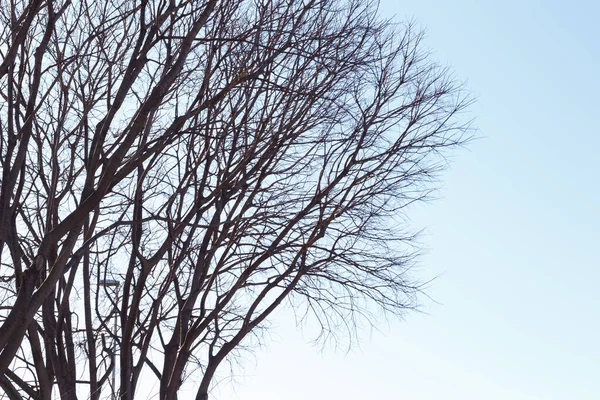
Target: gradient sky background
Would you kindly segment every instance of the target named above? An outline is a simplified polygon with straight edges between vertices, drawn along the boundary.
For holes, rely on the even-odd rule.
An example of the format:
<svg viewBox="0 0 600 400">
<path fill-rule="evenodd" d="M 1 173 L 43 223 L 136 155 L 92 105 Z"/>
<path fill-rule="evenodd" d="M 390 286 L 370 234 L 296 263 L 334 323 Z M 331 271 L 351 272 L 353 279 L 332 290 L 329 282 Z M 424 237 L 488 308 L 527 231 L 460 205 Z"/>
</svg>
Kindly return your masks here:
<svg viewBox="0 0 600 400">
<path fill-rule="evenodd" d="M 425 279 L 442 273 L 427 292 L 440 304 L 424 299 L 423 314 L 410 313 L 405 320 L 382 326 L 382 332 L 364 335 L 360 346 L 348 352 L 311 346 L 284 314 L 279 316 L 267 347 L 247 360 L 245 369 L 236 371 L 236 383 L 222 382 L 212 394 L 219 400 L 328 400 L 401 399 L 418 400 L 461 399 L 600 399 L 600 243 L 599 180 L 600 54 L 600 9 L 597 2 L 535 1 L 419 1 L 403 2 L 384 0 L 380 11 L 387 16 L 396 14 L 399 20 L 415 18 L 427 31 L 426 45 L 440 62 L 450 65 L 478 100 L 471 110 L 482 137 L 465 151 L 455 151 L 451 169 L 445 173 L 438 201 L 415 208 L 410 215 L 414 229 L 426 228 L 422 241 L 429 249 L 422 259 L 418 276 Z"/>
</svg>

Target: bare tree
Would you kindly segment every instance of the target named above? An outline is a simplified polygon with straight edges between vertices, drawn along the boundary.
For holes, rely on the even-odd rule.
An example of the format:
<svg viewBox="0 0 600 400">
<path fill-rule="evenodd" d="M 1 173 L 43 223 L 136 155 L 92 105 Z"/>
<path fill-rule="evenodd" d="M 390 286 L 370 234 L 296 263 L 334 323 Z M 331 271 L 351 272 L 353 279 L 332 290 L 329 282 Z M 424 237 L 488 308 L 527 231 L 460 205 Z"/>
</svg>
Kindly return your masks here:
<svg viewBox="0 0 600 400">
<path fill-rule="evenodd" d="M 467 129 L 457 116 L 469 103 L 448 71 L 432 62 L 421 48 L 422 35 L 409 25 L 396 25 L 377 16 L 377 4 L 358 0 L 103 0 L 0 0 L 0 149 L 2 170 L 0 196 L 0 385 L 9 399 L 100 398 L 115 390 L 122 399 L 133 399 L 142 377 L 156 380 L 161 399 L 176 399 L 183 382 L 191 382 L 198 399 L 205 400 L 218 367 L 242 346 L 252 342 L 274 309 L 288 304 L 301 319 L 311 315 L 321 325 L 323 336 L 370 316 L 376 308 L 396 315 L 413 306 L 419 287 L 407 274 L 415 253 L 402 218 L 406 206 L 427 196 L 445 150 L 465 141 Z M 119 377 L 113 389 L 110 376 L 117 368 Z"/>
</svg>

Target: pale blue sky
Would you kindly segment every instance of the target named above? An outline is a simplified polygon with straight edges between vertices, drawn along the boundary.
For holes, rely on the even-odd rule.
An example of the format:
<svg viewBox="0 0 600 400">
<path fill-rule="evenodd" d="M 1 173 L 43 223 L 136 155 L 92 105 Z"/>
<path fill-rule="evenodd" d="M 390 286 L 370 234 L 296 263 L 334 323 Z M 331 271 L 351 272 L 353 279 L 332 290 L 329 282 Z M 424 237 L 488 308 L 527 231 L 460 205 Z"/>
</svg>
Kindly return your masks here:
<svg viewBox="0 0 600 400">
<path fill-rule="evenodd" d="M 600 399 L 600 214 L 599 210 L 600 144 L 598 121 L 600 114 L 600 7 L 596 2 L 536 1 L 421 1 L 401 2 L 388 0 L 382 3 L 382 13 L 415 20 L 428 29 L 426 44 L 440 61 L 453 67 L 458 77 L 468 80 L 468 87 L 478 101 L 471 110 L 483 138 L 469 146 L 469 150 L 455 152 L 451 169 L 445 173 L 438 201 L 416 208 L 411 215 L 413 228 L 427 228 L 422 240 L 428 246 L 419 275 L 424 278 L 441 274 L 428 291 L 439 304 L 424 300 L 424 314 L 412 314 L 366 339 L 348 355 L 341 351 L 321 351 L 307 343 L 283 317 L 267 348 L 258 352 L 238 376 L 236 386 L 224 382 L 214 393 L 219 400 L 331 400 L 398 399 L 421 400 L 458 399 Z"/>
</svg>

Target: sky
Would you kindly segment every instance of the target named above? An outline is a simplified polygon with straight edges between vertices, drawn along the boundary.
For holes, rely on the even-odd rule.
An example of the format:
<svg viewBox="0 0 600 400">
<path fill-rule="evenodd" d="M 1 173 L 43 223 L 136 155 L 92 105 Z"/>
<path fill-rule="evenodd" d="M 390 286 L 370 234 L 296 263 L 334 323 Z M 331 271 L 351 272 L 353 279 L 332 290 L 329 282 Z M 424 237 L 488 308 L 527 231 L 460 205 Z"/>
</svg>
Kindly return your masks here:
<svg viewBox="0 0 600 400">
<path fill-rule="evenodd" d="M 443 174 L 438 199 L 411 210 L 411 227 L 425 230 L 421 240 L 427 248 L 416 274 L 421 278 L 439 276 L 429 287 L 420 313 L 409 313 L 403 321 L 383 321 L 379 332 L 367 332 L 352 350 L 319 347 L 310 344 L 310 337 L 298 331 L 288 315 L 279 313 L 266 346 L 247 358 L 243 369 L 235 370 L 235 382 L 224 381 L 213 390 L 213 398 L 221 400 L 324 400 L 405 399 L 416 400 L 463 399 L 600 399 L 600 216 L 599 159 L 600 80 L 596 75 L 600 70 L 600 4 L 589 1 L 422 1 L 403 2 L 388 0 L 382 2 L 381 11 L 384 16 L 396 15 L 397 20 L 415 19 L 427 32 L 425 44 L 435 59 L 452 67 L 457 77 L 464 80 L 477 101 L 471 109 L 480 138 L 463 150 L 454 151 L 450 169 Z"/>
</svg>

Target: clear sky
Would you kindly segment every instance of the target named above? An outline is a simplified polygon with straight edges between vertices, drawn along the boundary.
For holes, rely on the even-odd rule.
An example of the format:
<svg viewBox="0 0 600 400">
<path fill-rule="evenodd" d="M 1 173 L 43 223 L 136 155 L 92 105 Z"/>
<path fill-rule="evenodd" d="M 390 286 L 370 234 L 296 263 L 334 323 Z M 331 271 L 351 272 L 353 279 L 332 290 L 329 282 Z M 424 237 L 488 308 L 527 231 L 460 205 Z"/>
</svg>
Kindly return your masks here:
<svg viewBox="0 0 600 400">
<path fill-rule="evenodd" d="M 598 121 L 600 114 L 600 6 L 594 1 L 419 1 L 401 2 L 389 0 L 382 3 L 382 13 L 404 19 L 415 19 L 428 30 L 426 43 L 438 60 L 453 67 L 458 77 L 466 79 L 471 92 L 479 100 L 471 110 L 482 137 L 465 151 L 455 151 L 451 169 L 445 173 L 438 200 L 414 209 L 411 215 L 414 229 L 426 228 L 422 241 L 428 248 L 417 275 L 424 278 L 442 274 L 428 289 L 437 304 L 424 298 L 423 314 L 409 314 L 404 321 L 393 322 L 371 335 L 363 335 L 361 346 L 348 353 L 311 346 L 282 315 L 277 321 L 267 348 L 256 352 L 237 373 L 235 385 L 224 381 L 213 393 L 218 400 L 331 400 L 398 399 L 421 400 L 458 399 L 600 399 L 600 165 L 600 139 Z"/>
</svg>

